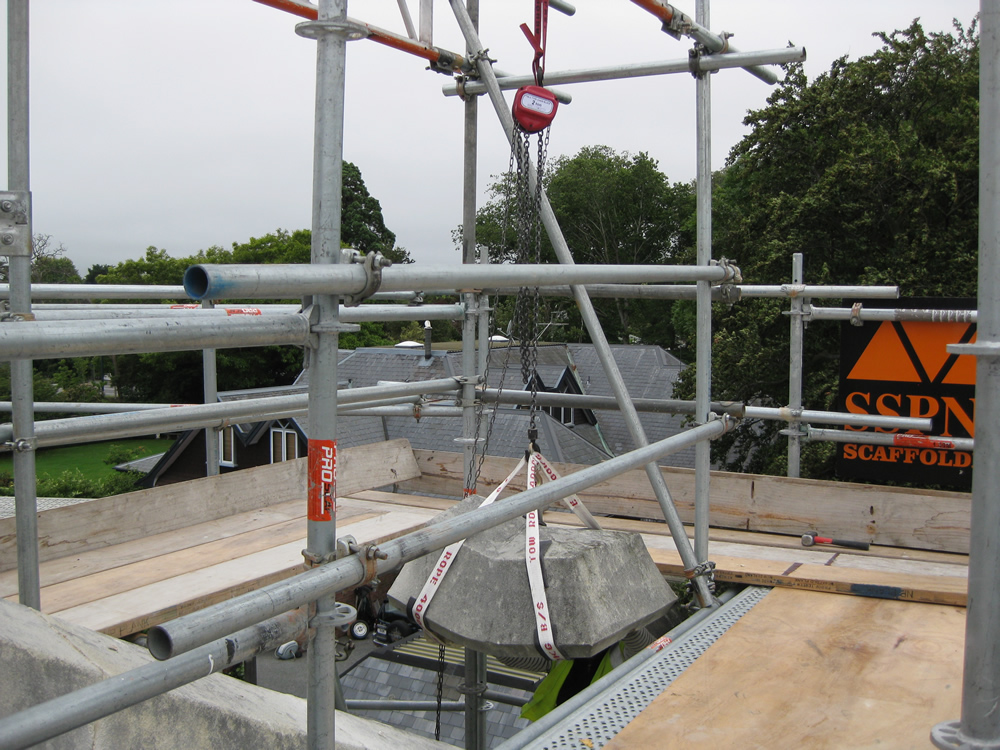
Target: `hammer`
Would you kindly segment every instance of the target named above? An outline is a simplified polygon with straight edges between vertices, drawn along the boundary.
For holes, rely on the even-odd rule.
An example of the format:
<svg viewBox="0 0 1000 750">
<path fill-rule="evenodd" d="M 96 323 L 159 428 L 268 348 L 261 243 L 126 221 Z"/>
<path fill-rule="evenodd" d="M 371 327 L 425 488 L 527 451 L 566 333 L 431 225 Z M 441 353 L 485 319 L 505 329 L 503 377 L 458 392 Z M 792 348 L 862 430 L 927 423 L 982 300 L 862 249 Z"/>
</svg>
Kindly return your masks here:
<svg viewBox="0 0 1000 750">
<path fill-rule="evenodd" d="M 868 551 L 871 545 L 867 542 L 858 542 L 824 537 L 820 536 L 815 532 L 810 532 L 801 536 L 802 545 L 808 547 L 818 544 L 830 545 L 862 550 Z"/>
</svg>

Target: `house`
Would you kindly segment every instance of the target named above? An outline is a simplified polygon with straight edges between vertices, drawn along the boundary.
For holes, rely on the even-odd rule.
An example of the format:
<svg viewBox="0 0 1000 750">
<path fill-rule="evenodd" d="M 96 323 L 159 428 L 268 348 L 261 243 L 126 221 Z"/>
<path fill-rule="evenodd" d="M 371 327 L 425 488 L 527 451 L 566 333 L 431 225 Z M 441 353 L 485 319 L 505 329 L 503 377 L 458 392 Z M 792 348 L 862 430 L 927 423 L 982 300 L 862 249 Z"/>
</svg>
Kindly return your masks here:
<svg viewBox="0 0 1000 750">
<path fill-rule="evenodd" d="M 615 411 L 540 406 L 536 419 L 539 450 L 554 461 L 590 465 L 635 448 L 623 416 Z M 361 388 L 384 382 L 410 382 L 460 376 L 461 352 L 454 349 L 366 348 L 343 352 L 338 365 L 339 388 Z M 220 473 L 305 456 L 309 431 L 308 416 L 233 425 L 220 432 Z M 449 417 L 338 416 L 338 445 L 345 448 L 406 437 L 417 450 L 460 451 L 461 421 Z M 538 347 L 536 357 L 537 391 L 608 396 L 613 392 L 592 344 L 547 344 Z M 671 398 L 673 385 L 685 365 L 660 347 L 644 345 L 617 345 L 610 348 L 632 398 Z M 140 482 L 146 487 L 205 476 L 204 429 L 185 432 Z M 528 408 L 502 406 L 485 410 L 483 416 L 490 424 L 487 453 L 494 456 L 519 457 L 527 446 Z M 490 388 L 530 390 L 521 377 L 520 351 L 514 347 L 496 347 L 490 353 L 486 379 Z M 650 443 L 684 430 L 683 416 L 645 412 L 639 415 Z M 290 386 L 219 393 L 220 402 L 308 392 L 308 369 Z M 694 451 L 693 447 L 660 461 L 663 466 L 693 467 Z"/>
</svg>

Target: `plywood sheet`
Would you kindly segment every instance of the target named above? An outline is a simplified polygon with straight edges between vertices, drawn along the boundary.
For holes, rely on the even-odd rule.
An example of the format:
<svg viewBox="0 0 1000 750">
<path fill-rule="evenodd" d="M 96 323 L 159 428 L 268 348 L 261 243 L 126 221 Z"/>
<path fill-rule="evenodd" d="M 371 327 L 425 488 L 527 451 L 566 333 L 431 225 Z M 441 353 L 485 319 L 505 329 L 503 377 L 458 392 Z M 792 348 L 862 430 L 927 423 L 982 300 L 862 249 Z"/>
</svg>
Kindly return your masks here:
<svg viewBox="0 0 1000 750">
<path fill-rule="evenodd" d="M 929 731 L 936 723 L 960 717 L 965 610 L 952 607 L 848 597 L 833 597 L 811 592 L 775 589 L 748 613 L 605 747 L 609 750 L 706 747 L 718 750 L 756 748 L 930 748 Z"/>
</svg>

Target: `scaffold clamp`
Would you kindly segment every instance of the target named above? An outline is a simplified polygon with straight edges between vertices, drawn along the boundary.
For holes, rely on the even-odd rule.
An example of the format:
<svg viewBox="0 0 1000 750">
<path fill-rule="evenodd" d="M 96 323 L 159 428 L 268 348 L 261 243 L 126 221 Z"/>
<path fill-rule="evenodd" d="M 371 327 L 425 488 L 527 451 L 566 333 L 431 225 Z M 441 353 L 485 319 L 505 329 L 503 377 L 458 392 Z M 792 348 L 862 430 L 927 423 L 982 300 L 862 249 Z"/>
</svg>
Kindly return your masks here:
<svg viewBox="0 0 1000 750">
<path fill-rule="evenodd" d="M 28 219 L 30 212 L 30 191 L 0 191 L 0 255 L 7 256 L 31 256 L 31 242 Z"/>
</svg>

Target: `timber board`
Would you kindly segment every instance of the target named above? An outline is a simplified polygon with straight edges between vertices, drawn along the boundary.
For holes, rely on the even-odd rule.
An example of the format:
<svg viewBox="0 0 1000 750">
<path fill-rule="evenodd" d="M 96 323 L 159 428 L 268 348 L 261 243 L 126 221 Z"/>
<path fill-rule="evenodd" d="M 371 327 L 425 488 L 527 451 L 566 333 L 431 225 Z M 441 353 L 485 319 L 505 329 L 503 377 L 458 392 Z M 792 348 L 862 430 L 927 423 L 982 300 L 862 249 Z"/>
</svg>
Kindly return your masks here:
<svg viewBox="0 0 1000 750">
<path fill-rule="evenodd" d="M 711 554 L 718 553 L 731 556 L 783 560 L 791 562 L 811 562 L 822 565 L 835 565 L 961 577 L 967 575 L 968 556 L 924 550 L 912 550 L 893 547 L 874 546 L 867 551 L 825 546 L 804 547 L 799 537 L 724 529 L 710 528 Z M 672 541 L 658 542 L 652 538 L 658 536 L 670 538 L 669 527 L 663 522 L 645 521 L 601 516 L 597 519 L 603 529 L 638 532 L 647 540 L 647 546 L 675 549 Z M 427 508 L 442 511 L 454 506 L 459 501 L 446 499 L 373 490 L 356 493 L 353 498 L 399 506 Z M 544 518 L 546 523 L 578 527 L 584 525 L 575 515 L 562 509 L 545 511 Z M 693 535 L 693 527 L 686 526 L 689 538 Z"/>
<path fill-rule="evenodd" d="M 39 558 L 41 562 L 151 536 L 297 499 L 304 502 L 306 494 L 306 457 L 101 499 L 38 514 Z M 407 439 L 400 439 L 369 446 L 345 449 L 338 454 L 338 492 L 342 495 L 389 484 L 420 475 Z M 0 571 L 16 568 L 16 530 L 14 518 L 0 519 Z"/>
<path fill-rule="evenodd" d="M 964 610 L 953 607 L 849 597 L 831 597 L 812 592 L 775 589 L 737 622 L 606 746 L 606 750 L 630 750 L 634 748 L 786 748 L 930 747 L 929 732 L 936 723 L 960 717 L 965 623 Z"/>
<path fill-rule="evenodd" d="M 124 636 L 291 576 L 303 570 L 302 550 L 306 542 L 304 528 L 298 540 L 197 568 L 181 574 L 96 598 L 84 603 L 50 612 L 63 619 L 117 637 Z M 428 511 L 410 510 L 373 514 L 369 517 L 360 517 L 342 525 L 362 543 L 380 543 L 422 527 L 434 514 Z M 193 550 L 185 550 L 182 554 L 193 554 Z"/>
<path fill-rule="evenodd" d="M 797 589 L 864 597 L 939 604 L 964 607 L 966 603 L 968 582 L 965 577 L 929 575 L 822 565 L 764 559 L 738 558 L 714 555 L 710 556 L 716 565 L 715 580 L 743 584 Z M 661 572 L 672 577 L 684 577 L 684 566 L 676 550 L 649 549 L 652 558 Z"/>
<path fill-rule="evenodd" d="M 208 542 L 228 539 L 254 530 L 277 526 L 292 520 L 304 518 L 304 503 L 296 500 L 203 523 L 127 542 L 43 562 L 39 568 L 40 581 L 43 588 L 130 564 L 153 557 L 194 547 Z M 0 596 L 9 597 L 17 592 L 17 570 L 0 572 Z"/>
<path fill-rule="evenodd" d="M 908 489 L 724 472 L 711 472 L 710 524 L 716 527 L 800 536 L 808 531 L 817 531 L 825 535 L 890 546 L 967 554 L 968 549 L 971 497 L 968 493 Z M 593 486 L 578 495 L 593 513 L 655 519 L 663 517 L 644 470 L 634 470 Z M 416 450 L 414 454 L 421 471 L 419 478 L 400 483 L 403 492 L 461 496 L 463 477 L 462 454 Z M 661 469 L 682 521 L 693 523 L 694 471 L 685 469 L 667 468 Z M 491 458 L 482 466 L 481 481 L 484 489 L 496 486 L 513 469 L 517 459 Z M 586 467 L 571 464 L 553 464 L 561 474 L 572 473 Z M 512 481 L 512 492 L 524 489 L 523 476 Z"/>
</svg>

